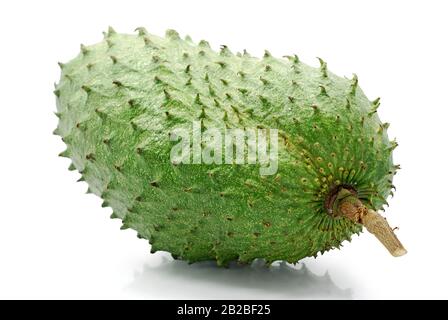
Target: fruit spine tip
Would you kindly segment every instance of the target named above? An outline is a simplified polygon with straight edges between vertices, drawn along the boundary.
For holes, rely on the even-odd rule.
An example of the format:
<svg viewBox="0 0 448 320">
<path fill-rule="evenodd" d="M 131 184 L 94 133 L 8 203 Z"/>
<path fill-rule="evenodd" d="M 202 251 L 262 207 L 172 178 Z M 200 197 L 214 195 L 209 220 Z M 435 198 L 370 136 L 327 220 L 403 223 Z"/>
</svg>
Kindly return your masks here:
<svg viewBox="0 0 448 320">
<path fill-rule="evenodd" d="M 198 44 L 198 46 L 203 47 L 210 48 L 210 43 L 209 45 L 208 41 L 204 40 L 200 40 Z"/>
<path fill-rule="evenodd" d="M 80 47 L 81 52 L 84 56 L 85 55 L 89 52 L 88 51 L 87 47 L 83 44 L 81 44 Z"/>
<path fill-rule="evenodd" d="M 290 55 L 283 56 L 292 62 L 294 64 L 298 64 L 300 62 L 299 58 L 297 54 L 292 55 L 294 56 L 288 56 Z"/>
<path fill-rule="evenodd" d="M 148 34 L 147 30 L 143 27 L 138 27 L 133 31 L 138 32 L 138 36 L 144 36 L 148 35 Z"/>
<path fill-rule="evenodd" d="M 328 96 L 327 90 L 326 90 L 325 86 L 321 85 L 319 85 L 320 90 L 320 94 L 326 96 Z"/>
<path fill-rule="evenodd" d="M 353 77 L 351 81 L 350 88 L 350 94 L 355 96 L 356 92 L 358 85 L 358 76 L 355 74 L 353 74 Z"/>
<path fill-rule="evenodd" d="M 109 26 L 106 34 L 108 38 L 109 37 L 113 35 L 117 33 L 116 32 L 113 27 Z"/>
<path fill-rule="evenodd" d="M 379 106 L 380 104 L 380 97 L 377 98 L 371 102 L 373 106 Z"/>
<path fill-rule="evenodd" d="M 176 30 L 172 29 L 167 29 L 165 33 L 165 37 L 169 39 L 176 40 L 180 40 L 180 38 L 179 34 Z"/>
<path fill-rule="evenodd" d="M 320 69 L 323 77 L 326 78 L 328 77 L 327 63 L 322 59 L 319 57 L 316 58 L 319 60 L 320 65 Z"/>
</svg>

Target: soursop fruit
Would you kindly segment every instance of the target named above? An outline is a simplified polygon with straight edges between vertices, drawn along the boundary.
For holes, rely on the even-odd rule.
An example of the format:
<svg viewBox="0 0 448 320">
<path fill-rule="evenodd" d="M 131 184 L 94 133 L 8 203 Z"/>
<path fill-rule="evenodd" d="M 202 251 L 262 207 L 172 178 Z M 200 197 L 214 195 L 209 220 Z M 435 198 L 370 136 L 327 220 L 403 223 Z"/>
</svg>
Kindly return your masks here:
<svg viewBox="0 0 448 320">
<path fill-rule="evenodd" d="M 175 30 L 168 30 L 164 38 L 156 36 L 139 27 L 135 35 L 121 34 L 110 28 L 101 43 L 89 46 L 82 45 L 80 54 L 68 63 L 60 64 L 63 73 L 56 87 L 58 126 L 54 133 L 61 136 L 68 148 L 60 154 L 71 159 L 70 169 L 79 171 L 89 186 L 88 190 L 104 199 L 103 206 L 113 208 L 112 218 L 122 219 L 123 229 L 132 228 L 138 232 L 138 237 L 148 239 L 153 252 L 160 250 L 168 251 L 176 258 L 190 261 L 215 260 L 220 266 L 234 260 L 247 264 L 256 258 L 263 258 L 269 263 L 276 260 L 292 262 L 341 246 L 342 242 L 361 232 L 363 225 L 379 239 L 393 255 L 398 256 L 406 252 L 384 219 L 375 212 L 383 207 L 393 188 L 392 180 L 399 166 L 392 163 L 392 151 L 398 145 L 389 139 L 387 133 L 388 124 L 380 121 L 377 114 L 379 99 L 371 101 L 364 95 L 355 76 L 351 79 L 342 78 L 331 73 L 322 59 L 317 69 L 302 63 L 295 54 L 279 60 L 266 51 L 262 58 L 253 57 L 246 52 L 234 54 L 226 45 L 217 53 L 203 40 L 195 44 L 189 36 L 183 40 Z M 274 173 L 262 174 L 263 163 L 247 161 L 251 149 L 247 142 L 243 151 L 245 161 L 219 162 L 221 149 L 213 149 L 213 162 L 199 161 L 208 142 L 183 141 L 183 146 L 191 151 L 179 161 L 172 161 L 173 148 L 180 142 L 172 139 L 172 133 L 179 128 L 193 132 L 195 122 L 200 134 L 211 128 L 222 131 L 238 128 L 265 135 L 276 130 L 277 162 Z"/>
</svg>

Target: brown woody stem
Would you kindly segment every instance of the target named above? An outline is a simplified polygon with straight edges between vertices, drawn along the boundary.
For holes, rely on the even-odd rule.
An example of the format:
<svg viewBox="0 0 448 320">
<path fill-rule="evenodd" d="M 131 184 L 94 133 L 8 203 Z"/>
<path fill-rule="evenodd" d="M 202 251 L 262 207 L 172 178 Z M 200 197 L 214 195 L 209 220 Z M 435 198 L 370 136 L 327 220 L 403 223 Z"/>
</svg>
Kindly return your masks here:
<svg viewBox="0 0 448 320">
<path fill-rule="evenodd" d="M 385 218 L 373 210 L 367 208 L 357 197 L 352 191 L 342 188 L 338 193 L 334 200 L 332 208 L 334 216 L 343 216 L 357 223 L 361 224 L 380 241 L 393 256 L 398 257 L 408 253 L 396 236 L 392 229 L 387 222 Z"/>
</svg>

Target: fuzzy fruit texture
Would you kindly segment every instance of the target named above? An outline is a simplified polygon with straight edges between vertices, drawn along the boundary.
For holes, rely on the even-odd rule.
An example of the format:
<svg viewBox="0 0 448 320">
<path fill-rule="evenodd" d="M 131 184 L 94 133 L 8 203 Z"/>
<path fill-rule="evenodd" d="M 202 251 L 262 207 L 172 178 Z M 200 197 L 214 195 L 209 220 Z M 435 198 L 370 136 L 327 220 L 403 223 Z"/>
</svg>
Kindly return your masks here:
<svg viewBox="0 0 448 320">
<path fill-rule="evenodd" d="M 278 59 L 266 51 L 262 58 L 251 57 L 247 52 L 234 54 L 224 45 L 219 52 L 213 51 L 205 40 L 194 44 L 190 38 L 181 39 L 176 31 L 168 30 L 164 38 L 149 34 L 141 27 L 135 35 L 120 34 L 111 29 L 105 33 L 105 40 L 92 46 L 82 46 L 78 56 L 66 64 L 61 64 L 62 76 L 56 90 L 59 124 L 55 133 L 61 136 L 68 148 L 60 154 L 71 159 L 70 169 L 79 171 L 89 186 L 89 191 L 104 199 L 103 206 L 113 208 L 112 218 L 122 219 L 123 229 L 132 228 L 138 232 L 138 237 L 148 239 L 154 252 L 160 250 L 171 252 L 173 257 L 190 261 L 215 260 L 223 266 L 233 259 L 246 264 L 256 258 L 264 258 L 268 263 L 277 260 L 292 262 L 341 246 L 341 243 L 362 230 L 362 225 L 343 217 L 334 217 L 326 204 L 334 191 L 341 186 L 351 189 L 368 209 L 378 210 L 382 208 L 393 187 L 392 179 L 398 167 L 392 164 L 392 151 L 397 143 L 389 141 L 386 131 L 389 124 L 380 121 L 376 113 L 380 99 L 370 101 L 361 90 L 356 75 L 351 80 L 339 77 L 329 71 L 325 62 L 319 58 L 320 67 L 316 68 L 303 64 L 296 55 Z M 172 164 L 169 156 L 174 143 L 169 138 L 169 132 L 178 127 L 190 128 L 193 121 L 201 121 L 202 128 L 276 128 L 279 133 L 278 171 L 274 175 L 260 176 L 259 165 L 239 164 Z"/>
</svg>

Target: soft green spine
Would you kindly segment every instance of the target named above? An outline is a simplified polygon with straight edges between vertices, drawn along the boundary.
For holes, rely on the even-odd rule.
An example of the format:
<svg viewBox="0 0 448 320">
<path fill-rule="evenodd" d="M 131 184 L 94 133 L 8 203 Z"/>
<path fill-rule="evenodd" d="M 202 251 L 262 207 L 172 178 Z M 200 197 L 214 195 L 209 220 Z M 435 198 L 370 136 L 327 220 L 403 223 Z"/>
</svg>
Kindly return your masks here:
<svg viewBox="0 0 448 320">
<path fill-rule="evenodd" d="M 361 232 L 361 226 L 342 218 L 332 218 L 327 214 L 324 203 L 330 189 L 340 184 L 347 184 L 354 187 L 365 204 L 374 209 L 380 209 L 391 192 L 393 176 L 397 168 L 392 163 L 392 151 L 396 144 L 389 141 L 386 131 L 388 124 L 382 124 L 377 116 L 378 100 L 369 101 L 358 86 L 357 77 L 350 80 L 332 74 L 322 59 L 320 68 L 313 68 L 299 61 L 297 55 L 278 60 L 267 51 L 261 59 L 251 57 L 247 52 L 234 54 L 224 45 L 218 53 L 212 50 L 205 40 L 195 45 L 188 36 L 184 41 L 174 30 L 168 30 L 164 39 L 138 28 L 138 35 L 117 34 L 112 28 L 105 35 L 105 40 L 93 46 L 81 46 L 81 53 L 67 64 L 61 64 L 62 76 L 56 89 L 59 123 L 55 133 L 61 136 L 68 148 L 60 154 L 73 160 L 70 169 L 77 169 L 89 186 L 89 190 L 104 199 L 103 205 L 113 208 L 112 217 L 123 219 L 123 228 L 131 228 L 152 244 L 152 252 L 163 250 L 171 252 L 174 257 L 192 262 L 212 259 L 222 266 L 235 259 L 245 264 L 256 258 L 263 258 L 269 263 L 276 260 L 292 262 L 338 247 L 353 234 Z M 273 176 L 260 176 L 257 165 L 172 165 L 168 156 L 173 145 L 168 135 L 174 128 L 191 126 L 194 120 L 202 122 L 203 128 L 279 128 L 279 171 Z"/>
</svg>

